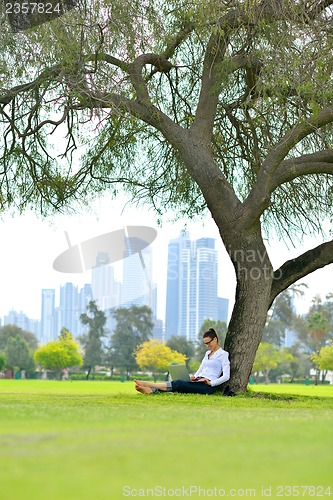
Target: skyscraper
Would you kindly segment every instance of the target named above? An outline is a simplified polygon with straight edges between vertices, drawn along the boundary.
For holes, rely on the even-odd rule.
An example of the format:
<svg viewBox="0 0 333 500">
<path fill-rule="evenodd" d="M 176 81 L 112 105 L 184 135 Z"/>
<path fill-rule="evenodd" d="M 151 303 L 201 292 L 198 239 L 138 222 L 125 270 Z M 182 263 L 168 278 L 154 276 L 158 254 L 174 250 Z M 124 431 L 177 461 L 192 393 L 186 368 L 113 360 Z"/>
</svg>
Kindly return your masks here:
<svg viewBox="0 0 333 500">
<path fill-rule="evenodd" d="M 33 333 L 38 340 L 40 337 L 40 323 L 38 320 L 30 319 L 23 311 L 17 312 L 15 310 L 11 310 L 4 318 L 4 325 L 14 325 L 20 328 L 25 331 Z M 0 325 L 1 327 L 1 320 Z"/>
<path fill-rule="evenodd" d="M 115 280 L 113 267 L 109 262 L 109 256 L 105 253 L 98 253 L 96 260 L 96 265 L 92 270 L 92 290 L 93 298 L 96 302 L 98 307 L 103 311 L 119 305 L 119 283 Z"/>
<path fill-rule="evenodd" d="M 182 270 L 181 261 L 182 251 L 187 248 L 190 248 L 190 242 L 189 233 L 179 235 L 181 236 L 177 239 L 173 239 L 169 241 L 168 250 L 167 277 L 166 304 L 165 335 L 166 339 L 170 338 L 173 335 L 179 335 L 180 325 L 179 327 L 179 322 L 181 306 L 181 274 Z"/>
<path fill-rule="evenodd" d="M 152 271 L 152 251 L 149 246 L 143 249 L 138 251 L 137 248 L 142 248 L 141 239 L 132 237 L 127 239 L 127 249 L 124 254 L 123 267 L 122 299 L 121 302 L 122 307 L 130 307 L 131 305 L 135 305 L 139 306 L 146 305 L 151 308 L 153 312 L 153 316 L 156 316 L 156 301 L 153 296 Z"/>
<path fill-rule="evenodd" d="M 114 270 L 113 266 L 109 262 L 109 255 L 106 253 L 98 253 L 96 260 L 96 265 L 92 270 L 92 290 L 93 300 L 95 300 L 98 307 L 106 313 L 107 319 L 106 328 L 111 331 L 114 327 L 114 321 L 110 314 L 110 310 L 115 307 L 119 306 L 120 302 L 121 288 L 121 283 L 115 279 Z"/>
<path fill-rule="evenodd" d="M 166 315 L 166 339 L 173 335 L 184 335 L 189 341 L 195 341 L 204 319 L 218 320 L 217 288 L 218 284 L 218 254 L 215 248 L 215 240 L 211 238 L 202 238 L 195 241 L 190 240 L 189 234 L 182 235 L 176 240 L 171 240 L 169 244 L 168 259 L 167 290 Z"/>
<path fill-rule="evenodd" d="M 55 340 L 56 334 L 55 309 L 55 289 L 42 289 L 42 305 L 41 318 L 40 341 L 42 345 L 49 342 Z"/>
<path fill-rule="evenodd" d="M 29 319 L 24 312 L 20 311 L 21 312 L 18 312 L 12 309 L 4 318 L 4 324 L 7 325 L 14 325 L 20 328 L 25 331 L 29 331 Z"/>
<path fill-rule="evenodd" d="M 59 309 L 60 313 L 60 323 L 57 328 L 61 330 L 57 332 L 57 337 L 63 327 L 67 328 L 74 337 L 78 334 L 79 311 L 78 308 L 78 287 L 69 282 L 68 281 L 65 285 L 60 287 L 60 305 Z"/>
</svg>

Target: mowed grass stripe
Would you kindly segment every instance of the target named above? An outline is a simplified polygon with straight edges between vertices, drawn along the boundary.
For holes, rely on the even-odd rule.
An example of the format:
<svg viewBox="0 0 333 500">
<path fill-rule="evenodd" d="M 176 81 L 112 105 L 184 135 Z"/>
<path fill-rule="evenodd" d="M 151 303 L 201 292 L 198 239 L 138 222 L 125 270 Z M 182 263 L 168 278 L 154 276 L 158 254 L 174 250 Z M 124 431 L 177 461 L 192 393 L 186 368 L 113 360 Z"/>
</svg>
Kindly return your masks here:
<svg viewBox="0 0 333 500">
<path fill-rule="evenodd" d="M 202 488 L 252 488 L 259 492 L 263 486 L 314 484 L 327 486 L 331 480 L 332 454 L 332 398 L 302 396 L 286 400 L 273 400 L 260 398 L 182 395 L 168 394 L 146 397 L 135 393 L 131 383 L 26 381 L 0 381 L 0 445 L 2 457 L 0 472 L 0 499 L 5 500 L 14 498 L 31 499 L 118 499 L 122 498 L 125 486 L 137 491 L 158 486 L 173 488 L 195 485 Z"/>
</svg>

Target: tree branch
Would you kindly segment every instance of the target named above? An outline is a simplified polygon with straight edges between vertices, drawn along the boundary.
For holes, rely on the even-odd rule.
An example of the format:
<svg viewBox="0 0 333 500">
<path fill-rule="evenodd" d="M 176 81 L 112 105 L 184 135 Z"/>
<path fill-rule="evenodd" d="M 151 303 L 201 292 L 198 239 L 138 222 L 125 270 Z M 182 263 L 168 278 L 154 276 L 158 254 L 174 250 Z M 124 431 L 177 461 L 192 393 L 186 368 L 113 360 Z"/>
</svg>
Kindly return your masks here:
<svg viewBox="0 0 333 500">
<path fill-rule="evenodd" d="M 329 106 L 319 111 L 319 113 L 314 114 L 308 119 L 296 125 L 283 137 L 280 140 L 271 150 L 263 163 L 262 168 L 263 171 L 269 171 L 273 176 L 275 170 L 285 157 L 292 149 L 296 144 L 309 135 L 313 133 L 322 127 L 333 122 L 333 106 Z"/>
<path fill-rule="evenodd" d="M 121 69 L 125 72 L 128 73 L 129 69 L 129 64 L 115 57 L 104 52 L 97 52 L 94 54 L 90 54 L 84 57 L 84 61 L 88 62 L 103 61 L 120 68 Z"/>
<path fill-rule="evenodd" d="M 230 34 L 233 30 L 242 26 L 249 27 L 256 27 L 259 21 L 264 21 L 271 23 L 280 20 L 295 20 L 295 8 L 291 7 L 281 0 L 262 0 L 249 12 L 239 6 L 226 13 L 216 24 L 217 34 L 212 34 L 208 43 L 204 59 L 202 78 L 202 84 L 195 119 L 192 125 L 192 129 L 200 135 L 207 147 L 210 143 L 222 80 L 223 77 L 219 67 L 225 56 Z M 255 72 L 257 68 L 252 67 L 251 72 L 247 66 L 247 77 L 251 78 L 255 76 Z M 248 86 L 249 89 L 255 89 L 252 85 Z"/>
<path fill-rule="evenodd" d="M 327 8 L 332 5 L 333 5 L 333 1 L 331 0 L 314 0 L 313 5 L 309 6 L 306 10 L 306 20 L 312 20 L 317 18 L 319 14 L 321 14 Z"/>
<path fill-rule="evenodd" d="M 8 104 L 19 94 L 38 87 L 41 83 L 48 80 L 53 77 L 54 78 L 59 76 L 64 70 L 60 65 L 56 65 L 56 66 L 49 68 L 45 70 L 34 80 L 30 82 L 16 86 L 9 90 L 5 90 L 0 96 L 0 104 L 3 104 L 5 106 Z"/>
<path fill-rule="evenodd" d="M 290 151 L 304 138 L 326 125 L 333 122 L 333 107 L 327 107 L 314 114 L 307 120 L 297 124 L 271 149 L 263 163 L 258 173 L 257 180 L 244 204 L 244 225 L 249 227 L 258 221 L 265 209 L 269 206 L 270 200 L 270 196 L 274 189 L 274 177 L 279 166 Z"/>
<path fill-rule="evenodd" d="M 176 34 L 174 38 L 171 42 L 167 47 L 163 53 L 162 56 L 165 60 L 169 59 L 173 56 L 176 49 L 188 36 L 194 29 L 195 25 L 192 23 L 190 23 L 180 30 L 180 32 Z"/>
<path fill-rule="evenodd" d="M 325 150 L 311 154 L 303 155 L 299 157 L 286 160 L 280 163 L 272 180 L 271 191 L 273 191 L 282 184 L 289 182 L 298 177 L 310 174 L 320 174 L 320 173 L 333 175 L 333 150 Z"/>
<path fill-rule="evenodd" d="M 195 118 L 191 128 L 209 148 L 212 134 L 220 90 L 221 80 L 219 76 L 218 65 L 224 58 L 229 38 L 226 31 L 222 37 L 219 32 L 224 32 L 220 24 L 217 34 L 211 35 L 206 51 L 204 59 L 202 77 L 202 83 Z"/>
<path fill-rule="evenodd" d="M 270 299 L 272 304 L 276 296 L 298 280 L 327 265 L 333 263 L 333 240 L 322 244 L 302 254 L 296 258 L 285 262 L 279 269 L 275 270 Z"/>
<path fill-rule="evenodd" d="M 129 73 L 131 81 L 135 89 L 138 99 L 144 101 L 149 102 L 149 95 L 146 87 L 147 83 L 144 79 L 142 75 L 142 69 L 146 64 L 150 64 L 155 67 L 157 71 L 166 73 L 170 71 L 173 66 L 169 61 L 162 56 L 157 54 L 152 53 L 148 53 L 138 56 L 129 66 Z"/>
<path fill-rule="evenodd" d="M 149 102 L 138 100 L 132 100 L 120 94 L 112 93 L 100 93 L 95 95 L 91 94 L 83 99 L 81 103 L 70 107 L 73 109 L 80 110 L 95 107 L 112 109 L 116 114 L 118 109 L 122 112 L 128 113 L 160 131 L 165 138 L 169 141 L 171 145 L 177 149 L 182 142 L 182 134 L 184 130 L 160 110 Z"/>
</svg>

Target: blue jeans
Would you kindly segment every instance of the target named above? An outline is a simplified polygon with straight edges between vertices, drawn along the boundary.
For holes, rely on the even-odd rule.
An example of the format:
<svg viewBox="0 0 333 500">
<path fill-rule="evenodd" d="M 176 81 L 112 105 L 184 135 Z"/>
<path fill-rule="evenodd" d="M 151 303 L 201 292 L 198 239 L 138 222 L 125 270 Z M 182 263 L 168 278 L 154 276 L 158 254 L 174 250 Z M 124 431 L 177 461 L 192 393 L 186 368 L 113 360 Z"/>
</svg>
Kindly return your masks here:
<svg viewBox="0 0 333 500">
<path fill-rule="evenodd" d="M 211 394 L 215 392 L 216 388 L 208 385 L 204 382 L 196 382 L 180 380 L 174 380 L 167 383 L 167 390 L 169 391 L 183 393 Z"/>
</svg>

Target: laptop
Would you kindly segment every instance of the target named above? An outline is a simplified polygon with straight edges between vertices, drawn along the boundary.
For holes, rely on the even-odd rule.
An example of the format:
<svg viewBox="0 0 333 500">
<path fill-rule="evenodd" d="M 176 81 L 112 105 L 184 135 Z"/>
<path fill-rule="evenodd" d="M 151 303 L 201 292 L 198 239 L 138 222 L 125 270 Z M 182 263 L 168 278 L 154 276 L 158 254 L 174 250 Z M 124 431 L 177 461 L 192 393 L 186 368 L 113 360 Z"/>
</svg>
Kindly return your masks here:
<svg viewBox="0 0 333 500">
<path fill-rule="evenodd" d="M 187 369 L 185 365 L 169 365 L 168 367 L 169 373 L 173 381 L 177 379 L 180 380 L 189 381 L 191 380 Z"/>
</svg>

